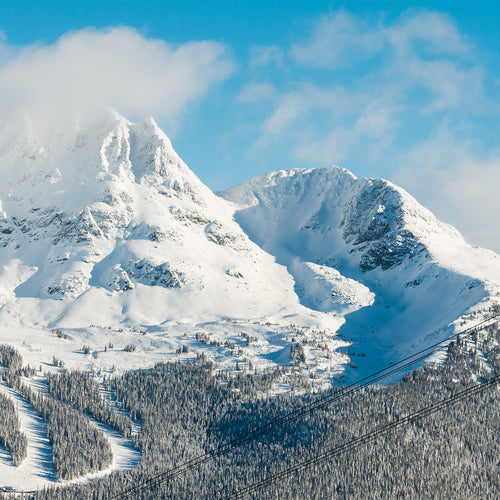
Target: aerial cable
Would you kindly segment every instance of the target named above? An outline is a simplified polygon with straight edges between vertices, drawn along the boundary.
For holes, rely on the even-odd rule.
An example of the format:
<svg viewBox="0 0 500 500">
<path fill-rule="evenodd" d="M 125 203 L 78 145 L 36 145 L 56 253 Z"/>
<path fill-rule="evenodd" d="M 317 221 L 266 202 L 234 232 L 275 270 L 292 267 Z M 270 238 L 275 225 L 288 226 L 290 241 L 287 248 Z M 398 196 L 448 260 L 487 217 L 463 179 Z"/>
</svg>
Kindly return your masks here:
<svg viewBox="0 0 500 500">
<path fill-rule="evenodd" d="M 171 469 L 167 470 L 111 496 L 109 500 L 125 499 L 133 497 L 138 493 L 158 485 L 168 480 L 183 474 L 227 453 L 232 450 L 256 439 L 286 424 L 294 421 L 314 411 L 357 392 L 363 388 L 380 381 L 428 358 L 431 354 L 447 348 L 448 344 L 455 339 L 465 339 L 481 327 L 480 330 L 499 322 L 500 313 L 497 313 L 462 331 L 449 336 L 425 348 L 382 369 L 356 381 L 345 387 L 327 393 L 305 405 L 246 433 L 241 435 L 217 448 L 211 450 Z M 490 325 L 485 325 L 495 319 Z"/>
<path fill-rule="evenodd" d="M 298 463 L 269 476 L 264 479 L 254 483 L 234 492 L 228 496 L 221 497 L 221 500 L 235 500 L 243 497 L 259 489 L 264 488 L 270 485 L 305 469 L 314 464 L 324 462 L 343 453 L 354 450 L 362 445 L 375 440 L 380 436 L 388 433 L 422 419 L 427 417 L 452 405 L 464 399 L 471 397 L 500 382 L 500 374 L 478 384 L 473 385 L 447 398 L 420 409 L 413 413 L 387 424 L 378 427 L 369 432 L 313 456 L 307 460 Z"/>
</svg>

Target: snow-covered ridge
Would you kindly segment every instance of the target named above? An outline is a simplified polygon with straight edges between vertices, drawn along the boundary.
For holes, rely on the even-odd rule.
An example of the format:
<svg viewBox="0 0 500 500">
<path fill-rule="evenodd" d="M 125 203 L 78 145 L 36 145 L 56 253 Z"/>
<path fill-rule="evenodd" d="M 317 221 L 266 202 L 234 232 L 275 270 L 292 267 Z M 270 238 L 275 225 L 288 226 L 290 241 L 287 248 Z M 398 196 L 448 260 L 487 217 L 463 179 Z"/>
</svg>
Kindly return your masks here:
<svg viewBox="0 0 500 500">
<path fill-rule="evenodd" d="M 278 171 L 259 176 L 219 194 L 233 204 L 239 221 L 244 223 L 245 230 L 252 233 L 253 238 L 271 245 L 283 237 L 287 239 L 288 249 L 294 240 L 293 248 L 302 250 L 313 256 L 317 253 L 319 259 L 325 259 L 325 247 L 317 244 L 319 240 L 328 239 L 326 246 L 332 248 L 338 245 L 331 254 L 343 251 L 354 255 L 353 263 L 359 259 L 359 266 L 362 271 L 368 271 L 378 268 L 385 270 L 421 256 L 425 260 L 431 259 L 462 273 L 481 274 L 480 280 L 488 279 L 476 264 L 462 254 L 479 253 L 475 260 L 484 260 L 489 269 L 489 276 L 493 282 L 498 281 L 500 270 L 496 253 L 487 250 L 472 248 L 455 228 L 440 221 L 403 189 L 383 179 L 358 179 L 346 169 L 333 166 L 319 169 L 295 169 L 287 171 Z M 300 231 L 300 235 L 292 235 L 292 231 Z"/>
<path fill-rule="evenodd" d="M 381 179 L 358 179 L 347 170 L 336 167 L 271 172 L 216 195 L 195 176 L 174 151 L 172 144 L 151 117 L 134 125 L 111 109 L 79 117 L 71 127 L 37 133 L 28 121 L 0 131 L 0 318 L 4 326 L 50 329 L 56 328 L 85 329 L 92 325 L 154 331 L 166 337 L 188 325 L 217 325 L 214 330 L 227 331 L 221 320 L 230 317 L 248 328 L 255 321 L 279 326 L 259 329 L 259 339 L 271 342 L 259 351 L 263 359 L 285 359 L 293 335 L 284 334 L 283 326 L 291 323 L 337 333 L 361 343 L 367 352 L 375 347 L 388 358 L 432 339 L 432 335 L 456 321 L 463 314 L 497 300 L 500 287 L 499 255 L 469 246 L 455 228 L 442 223 L 401 188 Z M 225 343 L 217 333 L 217 343 Z"/>
<path fill-rule="evenodd" d="M 298 169 L 277 172 L 257 177 L 220 194 L 234 205 L 236 220 L 252 239 L 284 265 L 294 277 L 297 293 L 304 304 L 323 311 L 342 312 L 347 320 L 340 333 L 357 341 L 367 350 L 380 349 L 376 356 L 393 358 L 433 340 L 432 333 L 450 324 L 467 311 L 500 301 L 500 256 L 490 251 L 471 247 L 455 228 L 441 222 L 403 189 L 382 179 L 358 179 L 347 170 L 336 167 L 319 169 Z M 339 283 L 357 283 L 356 287 L 341 286 L 344 293 L 338 294 Z"/>
</svg>

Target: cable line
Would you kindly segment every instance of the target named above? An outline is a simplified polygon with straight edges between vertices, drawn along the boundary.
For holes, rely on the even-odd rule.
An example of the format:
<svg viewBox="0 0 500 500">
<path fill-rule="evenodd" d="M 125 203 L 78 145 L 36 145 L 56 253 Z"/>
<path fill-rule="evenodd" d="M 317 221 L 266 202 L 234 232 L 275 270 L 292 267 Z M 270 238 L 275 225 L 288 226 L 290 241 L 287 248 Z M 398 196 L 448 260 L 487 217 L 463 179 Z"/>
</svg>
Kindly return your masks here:
<svg viewBox="0 0 500 500">
<path fill-rule="evenodd" d="M 481 330 L 500 321 L 500 312 L 462 331 L 449 336 L 425 348 L 382 369 L 356 381 L 345 387 L 332 391 L 326 391 L 326 394 L 303 406 L 235 438 L 217 448 L 211 450 L 190 460 L 147 479 L 109 497 L 109 500 L 114 500 L 132 498 L 138 493 L 149 489 L 177 476 L 181 475 L 231 451 L 268 433 L 277 428 L 294 421 L 314 411 L 357 392 L 369 385 L 376 383 L 409 367 L 427 358 L 434 353 L 447 348 L 449 342 L 454 340 L 467 338 L 479 328 Z M 490 325 L 485 325 L 492 321 Z"/>
<path fill-rule="evenodd" d="M 347 442 L 329 449 L 311 457 L 307 460 L 289 467 L 264 479 L 232 493 L 229 496 L 221 497 L 221 500 L 235 500 L 243 497 L 257 490 L 268 486 L 307 468 L 314 464 L 323 462 L 348 451 L 354 450 L 362 445 L 375 440 L 380 436 L 388 433 L 422 419 L 427 417 L 452 405 L 464 399 L 471 397 L 500 382 L 500 374 L 478 384 L 472 385 L 450 397 L 422 408 L 415 412 L 390 423 L 378 427 L 369 432 L 355 438 Z"/>
</svg>

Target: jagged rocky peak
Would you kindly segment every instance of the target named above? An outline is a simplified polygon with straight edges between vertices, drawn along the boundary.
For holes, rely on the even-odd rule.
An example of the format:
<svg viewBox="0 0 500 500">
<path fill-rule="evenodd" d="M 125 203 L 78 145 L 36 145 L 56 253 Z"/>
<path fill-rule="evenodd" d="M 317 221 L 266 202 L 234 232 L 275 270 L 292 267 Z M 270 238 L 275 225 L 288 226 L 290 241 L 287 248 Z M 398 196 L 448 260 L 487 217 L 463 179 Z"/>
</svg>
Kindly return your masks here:
<svg viewBox="0 0 500 500">
<path fill-rule="evenodd" d="M 241 307 L 246 308 L 264 287 L 273 297 L 267 298 L 270 304 L 280 296 L 272 292 L 278 282 L 285 283 L 285 302 L 297 302 L 290 285 L 291 280 L 272 258 L 252 243 L 233 219 L 231 205 L 207 188 L 176 154 L 171 143 L 151 117 L 135 124 L 110 109 L 87 116 L 80 116 L 68 130 L 36 135 L 30 130 L 16 140 L 17 147 L 5 147 L 0 158 L 0 174 L 11 184 L 3 183 L 0 190 L 0 202 L 3 211 L 0 224 L 0 268 L 13 269 L 4 292 L 11 297 L 74 299 L 103 289 L 112 294 L 142 297 L 146 289 L 184 289 L 188 284 L 198 296 L 204 289 L 209 296 L 202 300 L 207 304 L 216 297 L 221 308 L 237 294 L 241 297 Z M 16 170 L 17 177 L 8 177 L 6 170 Z M 24 154 L 35 147 L 37 154 Z"/>
<path fill-rule="evenodd" d="M 42 219 L 37 226 L 45 227 L 51 213 L 59 220 L 72 220 L 75 224 L 79 221 L 91 228 L 99 218 L 104 226 L 102 234 L 108 235 L 110 222 L 123 226 L 130 222 L 136 207 L 138 183 L 153 186 L 165 196 L 189 199 L 203 206 L 206 197 L 213 195 L 185 165 L 175 152 L 170 141 L 151 117 L 134 125 L 114 110 L 106 109 L 80 116 L 72 123 L 72 127 L 53 131 L 37 131 L 25 121 L 14 141 L 11 132 L 0 134 L 0 174 L 2 178 L 0 194 L 7 216 L 15 216 L 22 226 L 25 221 Z"/>
<path fill-rule="evenodd" d="M 358 256 L 360 268 L 365 271 L 376 268 L 388 269 L 426 251 L 425 246 L 411 230 L 415 225 L 422 224 L 421 219 L 435 218 L 402 189 L 385 180 L 377 179 L 357 179 L 350 171 L 335 166 L 318 169 L 295 169 L 287 172 L 281 171 L 258 177 L 224 192 L 222 196 L 238 205 L 237 219 L 262 242 L 276 238 L 272 233 L 266 234 L 266 228 L 261 228 L 261 217 L 272 219 L 274 225 L 273 232 L 278 232 L 278 238 L 286 239 L 289 245 L 293 240 L 302 242 L 302 249 L 294 247 L 293 251 L 301 254 L 305 249 L 318 260 L 326 260 L 342 252 Z"/>
<path fill-rule="evenodd" d="M 18 201 L 24 207 L 30 203 L 46 206 L 58 202 L 68 207 L 68 201 L 80 202 L 84 205 L 99 201 L 115 203 L 123 196 L 124 185 L 133 182 L 146 182 L 160 184 L 179 192 L 186 190 L 191 197 L 197 178 L 186 166 L 175 152 L 170 141 L 150 117 L 134 125 L 112 109 L 103 109 L 78 116 L 71 124 L 48 130 L 31 125 L 27 119 L 16 125 L 17 135 L 11 129 L 0 132 L 0 173 L 3 181 L 0 187 L 0 198 L 6 203 Z M 65 193 L 73 193 L 76 189 L 81 193 L 78 199 L 68 200 L 64 198 Z M 130 204 L 130 197 L 125 196 L 122 201 Z"/>
<path fill-rule="evenodd" d="M 163 186 L 163 195 L 186 196 L 195 199 L 200 196 L 202 191 L 205 195 L 208 190 L 177 154 L 173 148 L 170 140 L 151 116 L 135 124 L 129 124 L 130 144 L 130 160 L 135 178 L 137 182 L 148 182 Z M 198 201 L 202 201 L 201 197 Z"/>
</svg>

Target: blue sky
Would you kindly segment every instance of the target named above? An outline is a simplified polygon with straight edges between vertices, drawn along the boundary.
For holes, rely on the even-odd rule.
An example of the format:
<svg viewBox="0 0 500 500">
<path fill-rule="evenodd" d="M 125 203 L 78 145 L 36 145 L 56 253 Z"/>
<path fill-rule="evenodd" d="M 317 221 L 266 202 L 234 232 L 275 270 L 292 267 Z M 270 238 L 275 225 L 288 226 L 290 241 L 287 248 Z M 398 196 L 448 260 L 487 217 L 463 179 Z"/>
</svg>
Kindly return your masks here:
<svg viewBox="0 0 500 500">
<path fill-rule="evenodd" d="M 430 2 L 212 1 L 113 1 L 88 2 L 3 0 L 0 4 L 0 90 L 6 107 L 19 103 L 51 108 L 51 116 L 75 102 L 85 106 L 94 101 L 112 105 L 133 121 L 152 114 L 171 138 L 177 151 L 204 182 L 214 189 L 222 189 L 271 170 L 339 164 L 359 176 L 384 177 L 406 188 L 441 218 L 457 226 L 471 242 L 500 251 L 500 204 L 497 192 L 500 181 L 499 113 L 500 101 L 500 2 Z"/>
</svg>

